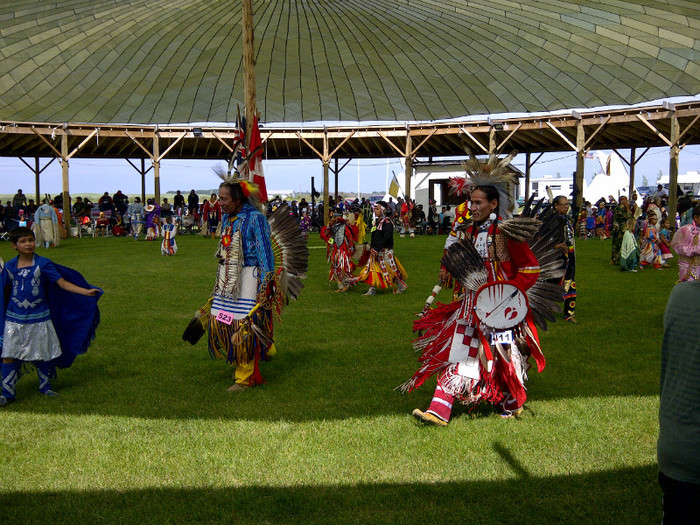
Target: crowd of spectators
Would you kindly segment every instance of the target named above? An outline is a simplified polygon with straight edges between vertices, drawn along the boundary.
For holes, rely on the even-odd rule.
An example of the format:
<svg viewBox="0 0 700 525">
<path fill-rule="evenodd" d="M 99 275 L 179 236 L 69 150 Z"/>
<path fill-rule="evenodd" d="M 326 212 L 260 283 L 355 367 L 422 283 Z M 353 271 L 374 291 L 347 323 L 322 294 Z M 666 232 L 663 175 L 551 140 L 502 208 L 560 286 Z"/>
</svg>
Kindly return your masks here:
<svg viewBox="0 0 700 525">
<path fill-rule="evenodd" d="M 387 212 L 396 229 L 402 235 L 433 234 L 448 234 L 454 217 L 454 210 L 448 205 L 438 207 L 434 200 L 430 200 L 427 209 L 413 200 L 395 199 L 389 197 Z M 672 231 L 672 227 L 682 226 L 691 222 L 693 207 L 698 204 L 691 195 L 685 195 L 678 187 L 677 218 L 675 222 L 667 217 L 667 193 L 660 184 L 656 191 L 645 196 L 639 206 L 636 192 L 626 205 L 629 209 L 627 214 L 635 219 L 634 233 L 643 249 L 645 242 L 645 230 L 649 223 L 648 218 L 650 213 L 656 214 L 656 224 L 661 237 L 661 230 Z M 74 225 L 95 227 L 101 211 L 103 215 L 102 231 L 105 219 L 109 221 L 108 231 L 116 229 L 115 234 L 129 234 L 131 227 L 127 210 L 130 204 L 129 197 L 120 190 L 111 195 L 107 191 L 94 203 L 88 198 L 77 195 L 70 210 Z M 201 201 L 199 195 L 192 189 L 186 197 L 179 189 L 171 200 L 165 196 L 159 206 L 161 219 L 172 217 L 178 220 L 181 229 L 193 232 L 208 230 L 208 226 L 215 217 L 209 217 L 215 207 L 215 196 Z M 577 216 L 571 219 L 576 225 L 577 236 L 581 239 L 607 239 L 613 236 L 615 211 L 622 205 L 611 195 L 606 199 L 600 199 L 594 204 L 586 200 Z M 31 225 L 38 204 L 19 189 L 12 199 L 0 205 L 0 231 L 8 232 L 21 223 Z M 287 201 L 292 214 L 299 218 L 305 231 L 319 231 L 323 224 L 323 201 L 310 202 L 302 198 L 298 200 Z M 371 224 L 373 200 L 364 197 L 351 199 L 329 197 L 329 210 L 360 211 L 366 224 Z M 62 195 L 58 194 L 52 199 L 47 195 L 48 202 L 59 211 L 63 209 Z M 268 201 L 267 208 L 268 215 L 284 202 L 279 196 Z M 663 227 L 664 219 L 668 219 L 667 228 Z M 156 204 L 152 198 L 146 204 Z"/>
</svg>

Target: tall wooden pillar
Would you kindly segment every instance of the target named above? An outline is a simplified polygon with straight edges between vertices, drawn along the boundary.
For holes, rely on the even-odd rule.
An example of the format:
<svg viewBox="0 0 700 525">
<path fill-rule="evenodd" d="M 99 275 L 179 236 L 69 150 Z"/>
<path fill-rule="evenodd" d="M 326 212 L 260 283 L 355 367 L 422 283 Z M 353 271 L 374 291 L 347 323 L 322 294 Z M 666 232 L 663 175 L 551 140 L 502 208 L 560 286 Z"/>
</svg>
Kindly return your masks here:
<svg viewBox="0 0 700 525">
<path fill-rule="evenodd" d="M 245 111 L 246 121 L 246 146 L 249 146 L 253 123 L 253 120 L 256 114 L 256 87 L 255 64 L 254 33 L 254 24 L 252 0 L 242 0 L 243 4 L 242 13 L 243 39 L 244 92 Z M 250 169 L 250 180 L 253 181 L 253 173 Z"/>
<path fill-rule="evenodd" d="M 677 190 L 679 155 L 680 151 L 679 144 L 679 125 L 675 110 L 671 112 L 670 133 L 670 140 L 671 144 L 670 151 L 669 182 L 669 187 L 667 208 L 668 216 L 673 229 L 675 227 L 675 220 L 677 208 Z"/>
<path fill-rule="evenodd" d="M 584 164 L 585 150 L 585 129 L 581 121 L 577 124 L 576 147 L 576 161 L 575 184 L 577 191 L 574 209 L 577 210 L 581 210 L 583 203 Z"/>
<path fill-rule="evenodd" d="M 323 215 L 323 224 L 326 225 L 329 223 L 330 212 L 329 207 L 329 166 L 330 162 L 329 153 L 329 148 L 327 131 L 324 126 L 323 156 Z"/>
<path fill-rule="evenodd" d="M 154 136 L 153 143 L 153 157 L 154 179 L 154 191 L 156 204 L 160 205 L 161 202 L 160 197 L 160 163 L 159 140 L 159 136 L 157 131 Z"/>
<path fill-rule="evenodd" d="M 636 154 L 636 148 L 631 148 L 630 155 L 630 179 L 628 193 L 628 198 L 631 204 L 634 191 L 635 183 Z"/>
<path fill-rule="evenodd" d="M 525 191 L 524 196 L 526 202 L 530 198 L 530 189 L 531 167 L 531 155 L 528 151 L 526 154 L 525 177 Z"/>
<path fill-rule="evenodd" d="M 35 167 L 34 171 L 35 175 L 35 203 L 38 207 L 41 203 L 41 201 L 40 194 L 41 196 L 40 185 L 40 160 L 37 155 L 35 158 Z"/>
<path fill-rule="evenodd" d="M 411 181 L 413 172 L 412 163 L 413 165 L 412 137 L 408 128 L 407 130 L 406 144 L 405 157 L 405 170 L 404 193 L 404 199 L 408 202 L 411 198 Z"/>
<path fill-rule="evenodd" d="M 69 236 L 70 232 L 70 223 L 71 219 L 70 206 L 69 183 L 69 171 L 68 148 L 68 135 L 66 130 L 61 137 L 62 176 L 63 216 L 63 220 L 66 231 Z"/>
<path fill-rule="evenodd" d="M 145 158 L 141 158 L 141 169 L 140 173 L 141 177 L 141 201 L 144 206 L 146 202 L 146 189 L 145 176 L 146 172 L 145 167 Z"/>
<path fill-rule="evenodd" d="M 337 157 L 333 160 L 335 161 L 334 176 L 334 196 L 336 203 L 338 203 L 339 193 L 338 187 L 339 183 L 339 161 Z"/>
<path fill-rule="evenodd" d="M 323 224 L 326 225 L 329 223 L 329 167 L 330 160 L 324 160 L 323 163 Z"/>
</svg>

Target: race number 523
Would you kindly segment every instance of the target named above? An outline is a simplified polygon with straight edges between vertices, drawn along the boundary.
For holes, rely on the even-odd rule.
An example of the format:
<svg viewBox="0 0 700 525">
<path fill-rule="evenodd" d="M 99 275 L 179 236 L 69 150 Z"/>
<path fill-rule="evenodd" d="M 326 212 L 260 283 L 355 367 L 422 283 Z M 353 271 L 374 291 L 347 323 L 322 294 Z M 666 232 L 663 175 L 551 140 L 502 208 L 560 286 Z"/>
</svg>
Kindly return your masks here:
<svg viewBox="0 0 700 525">
<path fill-rule="evenodd" d="M 228 325 L 232 325 L 231 324 L 233 320 L 233 315 L 229 313 L 220 310 L 216 317 L 216 320 Z"/>
</svg>

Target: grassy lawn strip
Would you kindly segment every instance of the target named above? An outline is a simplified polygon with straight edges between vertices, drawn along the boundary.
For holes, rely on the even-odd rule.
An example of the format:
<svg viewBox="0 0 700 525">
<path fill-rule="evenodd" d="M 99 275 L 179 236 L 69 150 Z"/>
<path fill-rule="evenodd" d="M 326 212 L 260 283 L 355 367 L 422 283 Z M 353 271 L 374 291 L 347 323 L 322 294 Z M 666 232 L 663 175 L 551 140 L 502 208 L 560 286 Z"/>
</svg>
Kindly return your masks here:
<svg viewBox="0 0 700 525">
<path fill-rule="evenodd" d="M 44 400 L 36 391 L 35 375 L 19 380 L 17 403 L 2 411 L 0 513 L 8 522 L 281 523 L 648 523 L 660 521 L 660 492 L 655 484 L 659 354 L 664 304 L 677 276 L 675 269 L 625 274 L 608 265 L 610 241 L 591 240 L 577 243 L 578 324 L 553 323 L 541 336 L 548 367 L 541 375 L 531 369 L 527 409 L 520 420 L 502 421 L 486 406 L 469 412 L 458 406 L 448 429 L 420 428 L 409 415 L 412 408 L 428 406 L 435 380 L 407 396 L 393 390 L 417 368 L 410 325 L 436 282 L 443 237 L 399 238 L 394 250 L 409 274 L 409 290 L 402 296 L 385 293 L 363 298 L 366 285 L 340 296 L 328 284 L 324 250 L 318 236 L 312 236 L 310 269 L 300 301 L 290 304 L 275 327 L 278 356 L 261 366 L 267 385 L 234 396 L 224 391 L 231 383 L 231 367 L 209 358 L 204 340 L 193 348 L 180 340 L 182 329 L 213 289 L 216 241 L 195 236 L 177 238 L 181 250 L 173 258 L 160 257 L 159 244 L 118 238 L 68 240 L 58 249 L 38 252 L 81 271 L 90 282 L 106 290 L 101 302 L 102 322 L 94 345 L 53 383 L 61 398 Z M 0 254 L 6 261 L 14 255 L 9 243 L 0 243 Z"/>
</svg>

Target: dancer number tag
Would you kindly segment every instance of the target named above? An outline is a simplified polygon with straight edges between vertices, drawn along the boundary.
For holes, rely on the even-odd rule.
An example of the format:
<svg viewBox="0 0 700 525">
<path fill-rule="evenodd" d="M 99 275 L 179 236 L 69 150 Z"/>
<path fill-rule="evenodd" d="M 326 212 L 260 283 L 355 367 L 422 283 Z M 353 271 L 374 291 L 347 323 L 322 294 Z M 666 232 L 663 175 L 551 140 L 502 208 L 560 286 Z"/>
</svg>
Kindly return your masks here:
<svg viewBox="0 0 700 525">
<path fill-rule="evenodd" d="M 220 310 L 216 317 L 216 320 L 228 325 L 232 325 L 231 324 L 233 320 L 233 315 L 229 313 Z"/>
<path fill-rule="evenodd" d="M 491 343 L 494 344 L 497 342 L 503 344 L 513 344 L 513 330 L 505 330 L 507 331 L 491 332 Z"/>
</svg>

